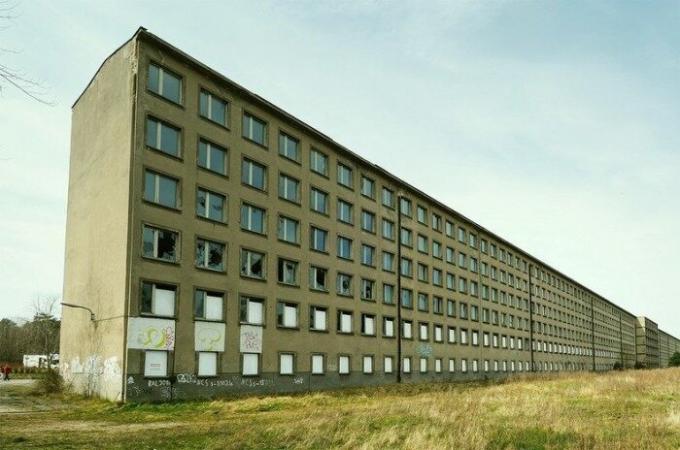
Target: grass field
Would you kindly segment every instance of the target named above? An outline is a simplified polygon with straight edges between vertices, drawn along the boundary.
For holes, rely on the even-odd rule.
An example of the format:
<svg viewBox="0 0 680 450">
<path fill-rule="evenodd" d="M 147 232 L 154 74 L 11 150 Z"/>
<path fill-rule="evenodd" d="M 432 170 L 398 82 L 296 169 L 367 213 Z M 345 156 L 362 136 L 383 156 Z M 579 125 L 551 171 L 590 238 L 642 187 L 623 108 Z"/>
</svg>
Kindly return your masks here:
<svg viewBox="0 0 680 450">
<path fill-rule="evenodd" d="M 141 449 L 190 448 L 211 449 L 306 448 L 381 449 L 385 448 L 432 449 L 441 448 L 464 449 L 680 449 L 680 368 L 603 374 L 578 374 L 518 379 L 500 384 L 437 384 L 396 386 L 299 395 L 151 405 L 119 405 L 75 397 L 30 395 L 31 386 L 0 387 L 0 448 L 130 448 Z"/>
</svg>

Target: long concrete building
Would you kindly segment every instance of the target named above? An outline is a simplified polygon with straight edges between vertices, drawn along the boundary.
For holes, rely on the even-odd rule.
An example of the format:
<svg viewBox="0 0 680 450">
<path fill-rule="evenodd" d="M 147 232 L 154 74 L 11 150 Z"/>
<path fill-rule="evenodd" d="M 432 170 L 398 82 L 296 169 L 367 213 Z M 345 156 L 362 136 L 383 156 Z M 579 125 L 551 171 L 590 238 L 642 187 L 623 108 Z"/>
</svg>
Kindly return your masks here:
<svg viewBox="0 0 680 450">
<path fill-rule="evenodd" d="M 241 392 L 284 392 L 388 383 L 504 377 L 528 372 L 603 371 L 619 366 L 662 366 L 680 341 L 656 328 L 652 320 L 638 317 L 362 157 L 142 28 L 105 60 L 73 107 L 64 282 L 61 348 L 62 374 L 77 390 L 118 401 L 150 401 L 209 397 Z"/>
</svg>

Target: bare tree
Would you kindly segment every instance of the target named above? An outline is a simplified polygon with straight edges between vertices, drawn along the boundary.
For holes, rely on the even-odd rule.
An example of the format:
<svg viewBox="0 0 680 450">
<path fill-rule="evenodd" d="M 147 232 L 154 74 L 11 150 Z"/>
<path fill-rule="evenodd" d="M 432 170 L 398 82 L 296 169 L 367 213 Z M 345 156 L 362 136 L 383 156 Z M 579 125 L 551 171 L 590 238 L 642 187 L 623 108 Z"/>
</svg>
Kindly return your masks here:
<svg viewBox="0 0 680 450">
<path fill-rule="evenodd" d="M 53 103 L 45 98 L 47 94 L 47 89 L 39 82 L 32 78 L 22 71 L 18 69 L 10 67 L 0 60 L 0 94 L 6 86 L 12 86 L 34 100 L 47 105 L 53 105 Z M 5 31 L 10 27 L 10 23 L 17 17 L 16 12 L 17 3 L 11 2 L 7 0 L 0 0 L 0 31 Z M 18 53 L 9 49 L 0 48 L 0 57 L 7 54 Z"/>
<path fill-rule="evenodd" d="M 26 343 L 26 348 L 40 355 L 44 355 L 48 358 L 46 362 L 48 369 L 52 365 L 53 359 L 59 350 L 59 340 L 60 322 L 55 316 L 59 299 L 57 296 L 38 297 L 34 298 L 33 307 L 34 319 L 23 326 Z"/>
</svg>

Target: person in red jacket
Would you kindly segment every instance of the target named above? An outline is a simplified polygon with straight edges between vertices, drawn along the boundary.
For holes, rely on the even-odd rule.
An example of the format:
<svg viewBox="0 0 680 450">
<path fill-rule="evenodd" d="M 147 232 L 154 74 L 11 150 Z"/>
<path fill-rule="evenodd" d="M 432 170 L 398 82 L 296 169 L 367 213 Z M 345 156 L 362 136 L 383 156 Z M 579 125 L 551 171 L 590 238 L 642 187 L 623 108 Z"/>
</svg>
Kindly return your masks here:
<svg viewBox="0 0 680 450">
<path fill-rule="evenodd" d="M 3 369 L 4 379 L 5 381 L 9 381 L 10 379 L 10 375 L 12 371 L 11 367 L 8 365 L 6 365 Z"/>
</svg>

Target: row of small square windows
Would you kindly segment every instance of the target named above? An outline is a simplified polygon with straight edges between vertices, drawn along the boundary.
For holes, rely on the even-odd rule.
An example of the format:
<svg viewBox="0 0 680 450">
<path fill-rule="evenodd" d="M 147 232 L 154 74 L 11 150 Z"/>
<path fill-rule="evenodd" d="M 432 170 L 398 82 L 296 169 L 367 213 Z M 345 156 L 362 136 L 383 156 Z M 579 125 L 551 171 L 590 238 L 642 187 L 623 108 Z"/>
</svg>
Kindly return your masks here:
<svg viewBox="0 0 680 450">
<path fill-rule="evenodd" d="M 169 352 L 148 350 L 144 352 L 144 376 L 150 378 L 159 377 L 164 378 L 170 375 Z M 482 371 L 486 373 L 491 372 L 521 372 L 530 370 L 530 362 L 517 360 L 493 360 L 483 359 L 482 364 Z M 197 352 L 197 377 L 216 377 L 219 373 L 219 352 Z M 240 353 L 241 376 L 261 376 L 261 355 L 256 353 Z M 586 370 L 586 364 L 578 362 L 535 362 L 535 371 Z M 295 375 L 297 355 L 295 352 L 278 352 L 278 375 Z M 463 373 L 467 373 L 469 368 L 473 373 L 479 372 L 479 359 L 460 358 L 458 367 L 455 358 L 448 358 L 448 372 L 453 374 L 457 370 Z M 310 358 L 310 375 L 325 375 L 329 370 L 326 353 L 311 353 Z M 422 375 L 433 369 L 435 373 L 442 373 L 444 358 L 418 357 L 419 371 Z M 337 365 L 332 368 L 340 375 L 350 375 L 352 371 L 352 356 L 340 354 L 337 357 Z M 361 355 L 361 372 L 367 375 L 374 374 L 376 369 L 374 355 Z M 394 373 L 394 356 L 385 355 L 383 359 L 383 373 L 388 374 Z M 402 359 L 402 374 L 411 374 L 412 369 L 411 365 L 412 357 L 405 355 Z M 435 362 L 431 368 L 430 361 Z M 470 365 L 468 369 L 468 360 Z"/>
<path fill-rule="evenodd" d="M 144 315 L 150 315 L 160 317 L 175 317 L 176 301 L 176 286 L 143 281 L 142 285 L 140 311 Z M 196 288 L 194 302 L 194 317 L 199 320 L 224 321 L 224 294 Z M 239 310 L 239 323 L 260 326 L 265 325 L 265 300 L 262 298 L 242 295 L 240 299 Z M 278 301 L 276 306 L 277 328 L 299 329 L 299 304 L 287 301 Z M 500 347 L 514 349 L 517 341 L 517 350 L 523 350 L 522 338 L 482 331 L 482 345 L 498 348 L 500 339 Z M 328 331 L 328 307 L 311 305 L 309 309 L 309 326 L 311 331 Z M 353 334 L 353 312 L 337 308 L 337 333 Z M 581 354 L 583 350 L 577 346 L 543 341 L 543 351 L 548 353 Z M 376 314 L 361 314 L 361 336 L 377 336 Z M 459 341 L 455 327 L 447 326 L 448 343 L 468 345 L 468 328 L 459 328 Z M 383 316 L 382 331 L 383 337 L 395 337 L 394 317 Z M 426 322 L 418 322 L 419 330 L 418 338 L 423 341 L 429 341 L 430 324 Z M 402 337 L 406 339 L 413 338 L 412 328 L 413 320 L 402 320 Z M 432 324 L 434 342 L 444 342 L 444 325 Z M 479 345 L 479 330 L 470 330 L 471 345 Z M 468 319 L 468 305 L 460 302 L 460 319 Z M 447 305 L 447 315 L 455 318 L 455 302 L 448 300 Z M 541 340 L 534 341 L 534 349 L 541 351 Z M 528 339 L 524 337 L 525 349 L 528 344 Z M 472 306 L 472 311 L 476 311 L 476 307 Z"/>
</svg>

